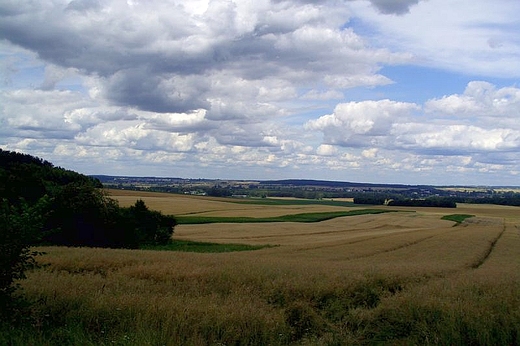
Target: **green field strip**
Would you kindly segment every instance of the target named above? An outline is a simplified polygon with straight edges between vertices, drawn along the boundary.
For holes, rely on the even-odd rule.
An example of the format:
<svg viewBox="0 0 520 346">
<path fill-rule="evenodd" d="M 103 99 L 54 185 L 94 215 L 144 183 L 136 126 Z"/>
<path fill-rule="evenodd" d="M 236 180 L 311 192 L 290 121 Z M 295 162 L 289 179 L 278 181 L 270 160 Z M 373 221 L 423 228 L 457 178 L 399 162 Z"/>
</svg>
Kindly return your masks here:
<svg viewBox="0 0 520 346">
<path fill-rule="evenodd" d="M 224 243 L 219 243 L 203 242 L 184 240 L 179 240 L 175 239 L 172 243 L 165 245 L 152 245 L 140 248 L 143 250 L 168 251 L 190 252 L 201 253 L 220 253 L 244 251 L 252 251 L 267 248 L 275 247 L 278 245 L 256 245 Z"/>
<path fill-rule="evenodd" d="M 357 210 L 332 212 L 304 213 L 271 217 L 258 218 L 250 217 L 222 217 L 200 216 L 181 216 L 177 217 L 178 224 L 196 224 L 219 223 L 259 223 L 282 222 L 300 222 L 304 223 L 319 222 L 339 217 L 373 214 L 377 214 L 391 212 L 396 212 L 393 210 L 369 209 L 361 209 Z"/>
<path fill-rule="evenodd" d="M 465 219 L 470 218 L 475 216 L 476 215 L 464 214 L 449 214 L 451 215 L 446 215 L 441 218 L 442 220 L 446 220 L 456 222 L 456 226 L 457 225 L 463 222 Z"/>
<path fill-rule="evenodd" d="M 248 198 L 246 199 L 231 199 L 226 202 L 241 204 L 269 205 L 277 206 L 280 205 L 325 205 L 329 206 L 350 207 L 360 207 L 352 202 L 341 201 L 327 200 L 319 200 L 297 199 L 283 199 L 261 198 Z"/>
</svg>

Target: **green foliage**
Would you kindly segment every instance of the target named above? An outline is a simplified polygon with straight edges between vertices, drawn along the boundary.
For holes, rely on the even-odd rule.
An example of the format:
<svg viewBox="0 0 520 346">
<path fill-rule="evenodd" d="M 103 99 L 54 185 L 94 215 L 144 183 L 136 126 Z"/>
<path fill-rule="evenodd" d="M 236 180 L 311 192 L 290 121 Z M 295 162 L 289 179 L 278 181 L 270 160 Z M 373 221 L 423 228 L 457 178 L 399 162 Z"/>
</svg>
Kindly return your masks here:
<svg viewBox="0 0 520 346">
<path fill-rule="evenodd" d="M 116 202 L 104 195 L 102 191 L 86 184 L 71 183 L 58 190 L 53 199 L 53 206 L 45 225 L 48 234 L 44 240 L 52 244 L 72 246 L 86 246 L 119 247 L 124 245 L 123 230 L 119 221 L 119 208 Z"/>
<path fill-rule="evenodd" d="M 148 245 L 164 245 L 170 243 L 174 228 L 177 223 L 175 218 L 173 216 L 165 215 L 157 211 L 149 210 L 143 201 L 139 199 L 136 202 L 134 206 L 122 211 L 124 217 L 129 225 L 131 230 L 130 235 L 131 239 L 129 243 L 134 247 L 140 247 Z"/>
<path fill-rule="evenodd" d="M 473 197 L 473 196 L 461 198 L 458 199 L 458 202 L 464 203 L 487 204 L 507 205 L 514 206 L 520 206 L 520 193 L 516 192 L 509 191 L 507 192 L 500 192 L 502 193 L 494 192 L 493 194 L 485 196 Z"/>
<path fill-rule="evenodd" d="M 390 206 L 400 206 L 423 207 L 433 207 L 456 208 L 456 203 L 454 199 L 450 198 L 433 197 L 423 198 L 408 198 L 398 195 L 386 195 L 378 193 L 365 193 L 354 198 L 354 204 L 360 204 L 381 205 L 386 204 Z"/>
<path fill-rule="evenodd" d="M 147 244 L 157 245 L 169 243 L 176 223 L 174 218 L 148 209 L 143 201 L 139 201 L 131 208 L 120 208 L 117 202 L 109 197 L 99 188 L 100 182 L 75 172 L 53 167 L 49 162 L 27 155 L 0 150 L 0 321 L 7 317 L 11 319 L 19 301 L 13 297 L 17 287 L 17 280 L 24 279 L 26 270 L 34 266 L 37 253 L 31 250 L 31 246 L 42 242 L 55 245 L 130 248 L 135 248 Z"/>
<path fill-rule="evenodd" d="M 215 186 L 210 189 L 207 192 L 208 195 L 214 197 L 228 197 L 232 195 L 232 191 L 231 190 L 227 188 L 223 188 L 219 186 Z"/>
<path fill-rule="evenodd" d="M 176 221 L 172 216 L 166 216 L 156 211 L 148 210 L 143 201 L 139 201 L 132 208 L 121 208 L 116 201 L 108 197 L 99 187 L 102 187 L 100 181 L 75 172 L 56 167 L 44 160 L 28 155 L 0 150 L 0 195 L 5 199 L 4 214 L 17 218 L 16 208 L 32 208 L 45 195 L 49 202 L 42 211 L 40 207 L 33 210 L 41 212 L 34 218 L 40 220 L 42 242 L 55 245 L 127 248 L 136 248 L 145 244 L 166 244 L 170 241 Z M 27 205 L 22 205 L 20 201 L 26 201 Z"/>
<path fill-rule="evenodd" d="M 18 204 L 21 198 L 30 204 L 34 203 L 45 194 L 52 196 L 56 190 L 65 185 L 72 183 L 79 183 L 93 186 L 94 187 L 102 187 L 100 181 L 75 172 L 58 167 L 54 167 L 50 162 L 29 155 L 7 151 L 0 149 L 0 196 L 8 200 L 10 204 Z"/>
<path fill-rule="evenodd" d="M 389 212 L 393 212 L 392 210 L 372 209 L 361 209 L 357 210 L 332 212 L 308 213 L 304 213 L 271 217 L 260 218 L 244 217 L 216 217 L 194 216 L 182 216 L 178 217 L 178 224 L 193 224 L 216 223 L 257 223 L 280 222 L 302 222 L 306 223 L 315 222 L 319 222 L 339 217 L 372 214 L 377 214 Z"/>
<path fill-rule="evenodd" d="M 10 205 L 6 199 L 0 200 L 0 317 L 4 317 L 2 313 L 9 313 L 13 301 L 12 294 L 17 289 L 16 281 L 25 278 L 25 271 L 35 266 L 35 262 L 34 258 L 38 253 L 31 250 L 30 246 L 33 245 L 38 238 L 43 219 L 44 211 L 47 207 L 49 203 L 49 199 L 45 196 L 32 206 L 30 206 L 22 200 L 18 206 Z"/>
<path fill-rule="evenodd" d="M 129 208 L 120 208 L 116 201 L 105 195 L 102 190 L 96 189 L 88 185 L 69 184 L 63 188 L 55 198 L 51 215 L 47 220 L 46 226 L 49 231 L 45 241 L 51 244 L 74 246 L 108 247 L 117 248 L 138 248 L 144 245 L 158 245 L 170 243 L 176 222 L 175 218 L 149 209 L 142 200 L 138 200 L 135 205 Z"/>
<path fill-rule="evenodd" d="M 359 204 L 378 205 L 383 205 L 387 199 L 386 197 L 376 194 L 364 193 L 366 194 L 364 194 L 360 196 L 356 196 L 353 200 L 355 204 Z"/>
<path fill-rule="evenodd" d="M 422 207 L 433 207 L 452 208 L 456 208 L 456 203 L 453 199 L 449 198 L 429 197 L 431 198 L 419 199 L 404 199 L 402 198 L 394 199 L 388 202 L 388 206 L 401 206 Z"/>
</svg>

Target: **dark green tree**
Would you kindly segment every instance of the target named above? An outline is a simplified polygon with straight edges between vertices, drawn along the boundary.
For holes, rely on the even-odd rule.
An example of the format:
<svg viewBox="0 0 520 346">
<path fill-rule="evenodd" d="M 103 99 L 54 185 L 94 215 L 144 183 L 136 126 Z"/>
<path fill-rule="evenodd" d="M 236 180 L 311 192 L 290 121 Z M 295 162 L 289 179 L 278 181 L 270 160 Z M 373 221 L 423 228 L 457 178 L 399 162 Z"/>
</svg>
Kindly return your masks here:
<svg viewBox="0 0 520 346">
<path fill-rule="evenodd" d="M 73 183 L 65 186 L 54 196 L 52 210 L 45 225 L 48 234 L 45 238 L 46 241 L 56 245 L 79 246 L 112 247 L 124 247 L 125 240 L 121 222 L 120 209 L 116 201 L 105 195 L 102 190 L 95 188 L 90 184 Z"/>
<path fill-rule="evenodd" d="M 22 200 L 17 207 L 8 203 L 7 199 L 0 200 L 0 316 L 3 317 L 10 312 L 13 305 L 13 299 L 12 294 L 18 287 L 16 280 L 24 279 L 26 270 L 35 266 L 35 257 L 38 253 L 31 250 L 31 246 L 38 241 L 45 213 L 48 209 L 49 201 L 48 197 L 44 196 L 37 201 L 34 205 L 30 206 Z"/>
<path fill-rule="evenodd" d="M 132 220 L 133 224 L 133 241 L 138 244 L 145 245 L 155 245 L 166 244 L 171 241 L 173 230 L 176 224 L 176 220 L 173 216 L 165 215 L 157 211 L 149 210 L 144 201 L 140 199 L 128 209 L 128 215 L 127 219 Z"/>
<path fill-rule="evenodd" d="M 157 244 L 164 244 L 170 241 L 176 223 L 175 218 L 148 209 L 143 201 L 139 201 L 132 208 L 120 208 L 116 200 L 108 197 L 101 188 L 101 182 L 97 179 L 58 167 L 54 167 L 51 163 L 32 156 L 0 149 L 0 198 L 5 199 L 3 210 L 5 222 L 7 217 L 17 218 L 17 210 L 28 210 L 44 196 L 48 196 L 47 210 L 40 215 L 42 227 L 41 232 L 43 242 L 57 245 L 76 246 L 137 248 L 142 245 Z"/>
</svg>

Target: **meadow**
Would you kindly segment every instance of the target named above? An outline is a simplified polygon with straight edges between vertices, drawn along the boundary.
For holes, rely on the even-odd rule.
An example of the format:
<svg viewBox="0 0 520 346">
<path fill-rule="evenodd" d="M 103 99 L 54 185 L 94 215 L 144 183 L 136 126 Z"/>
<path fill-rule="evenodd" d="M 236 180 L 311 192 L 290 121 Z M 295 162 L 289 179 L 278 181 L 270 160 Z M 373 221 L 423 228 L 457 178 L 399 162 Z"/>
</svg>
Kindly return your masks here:
<svg viewBox="0 0 520 346">
<path fill-rule="evenodd" d="M 15 345 L 368 345 L 376 344 L 467 345 L 520 345 L 520 209 L 516 207 L 461 204 L 456 209 L 389 207 L 382 206 L 368 209 L 342 201 L 297 201 L 235 200 L 193 196 L 111 190 L 110 194 L 124 206 L 132 205 L 139 197 L 151 208 L 191 221 L 178 224 L 173 237 L 178 248 L 135 250 L 52 247 L 37 248 L 46 253 L 38 258 L 41 268 L 28 272 L 28 278 L 20 282 L 25 296 L 32 302 L 30 317 L 18 327 L 0 331 L 0 344 Z M 300 222 L 294 215 L 307 215 L 311 222 Z M 263 219 L 263 222 L 249 222 L 243 218 Z M 332 216 L 322 220 L 315 215 Z M 203 218 L 210 223 L 194 222 Z"/>
</svg>

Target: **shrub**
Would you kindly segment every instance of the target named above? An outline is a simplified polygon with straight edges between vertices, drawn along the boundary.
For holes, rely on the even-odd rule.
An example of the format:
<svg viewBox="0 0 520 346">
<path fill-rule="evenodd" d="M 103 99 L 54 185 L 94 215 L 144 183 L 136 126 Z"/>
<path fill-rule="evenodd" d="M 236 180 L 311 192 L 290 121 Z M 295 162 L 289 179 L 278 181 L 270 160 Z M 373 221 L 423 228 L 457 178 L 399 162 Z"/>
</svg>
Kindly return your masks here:
<svg viewBox="0 0 520 346">
<path fill-rule="evenodd" d="M 129 242 L 136 246 L 134 247 L 146 245 L 163 245 L 168 244 L 171 240 L 174 228 L 177 223 L 173 216 L 163 215 L 161 212 L 149 210 L 143 201 L 139 198 L 134 205 L 124 211 L 123 210 L 124 217 L 127 221 L 129 229 Z"/>
<path fill-rule="evenodd" d="M 39 237 L 39 232 L 41 227 L 43 211 L 49 202 L 47 197 L 43 197 L 34 205 L 30 207 L 22 201 L 19 206 L 11 206 L 5 198 L 0 201 L 0 316 L 5 317 L 10 312 L 13 302 L 12 293 L 17 289 L 16 280 L 25 278 L 25 271 L 35 265 L 34 257 L 39 253 L 30 250 L 30 246 L 34 244 Z"/>
</svg>

